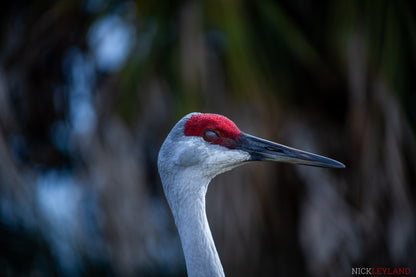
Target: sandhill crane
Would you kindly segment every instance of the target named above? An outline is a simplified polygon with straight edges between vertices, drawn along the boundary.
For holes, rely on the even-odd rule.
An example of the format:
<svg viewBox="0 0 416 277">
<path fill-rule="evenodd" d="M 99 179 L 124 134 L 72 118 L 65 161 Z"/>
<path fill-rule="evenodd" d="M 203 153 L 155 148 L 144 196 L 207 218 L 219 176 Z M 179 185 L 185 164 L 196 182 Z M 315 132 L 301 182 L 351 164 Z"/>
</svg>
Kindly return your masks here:
<svg viewBox="0 0 416 277">
<path fill-rule="evenodd" d="M 248 161 L 273 161 L 332 168 L 341 168 L 345 167 L 342 163 L 328 158 L 299 150 L 249 135 L 240 131 L 232 121 L 222 115 L 212 114 L 192 113 L 185 116 L 174 126 L 161 147 L 158 158 L 158 167 L 164 191 L 178 230 L 185 258 L 188 276 L 212 277 L 225 275 L 214 243 L 207 219 L 205 208 L 205 197 L 208 185 L 215 176 L 243 164 Z"/>
</svg>

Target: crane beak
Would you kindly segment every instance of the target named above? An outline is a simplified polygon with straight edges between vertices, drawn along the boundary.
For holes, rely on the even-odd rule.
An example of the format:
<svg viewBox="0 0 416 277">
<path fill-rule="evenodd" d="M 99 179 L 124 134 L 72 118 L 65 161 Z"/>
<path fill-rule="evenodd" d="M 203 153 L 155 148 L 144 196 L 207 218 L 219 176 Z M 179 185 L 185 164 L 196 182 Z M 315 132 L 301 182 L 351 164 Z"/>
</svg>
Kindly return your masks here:
<svg viewBox="0 0 416 277">
<path fill-rule="evenodd" d="M 272 161 L 289 163 L 321 167 L 330 168 L 345 168 L 345 165 L 335 160 L 318 155 L 296 149 L 276 143 L 250 135 L 243 133 L 241 133 L 239 137 L 239 142 L 235 149 L 246 151 L 251 155 L 251 161 Z"/>
</svg>

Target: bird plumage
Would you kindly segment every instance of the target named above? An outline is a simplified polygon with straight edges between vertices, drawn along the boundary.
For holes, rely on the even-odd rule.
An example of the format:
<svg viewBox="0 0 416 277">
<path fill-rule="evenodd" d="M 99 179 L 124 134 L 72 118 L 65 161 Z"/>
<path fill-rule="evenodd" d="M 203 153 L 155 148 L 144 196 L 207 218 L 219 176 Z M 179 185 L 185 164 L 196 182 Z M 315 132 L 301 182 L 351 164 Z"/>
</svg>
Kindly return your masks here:
<svg viewBox="0 0 416 277">
<path fill-rule="evenodd" d="M 205 207 L 205 197 L 209 183 L 215 176 L 240 165 L 247 161 L 261 160 L 278 161 L 326 167 L 344 167 L 341 163 L 324 157 L 302 151 L 254 137 L 241 132 L 233 122 L 224 116 L 212 114 L 191 113 L 182 118 L 173 128 L 165 140 L 160 150 L 158 158 L 158 167 L 165 194 L 173 215 L 180 237 L 185 258 L 188 276 L 213 276 L 224 276 L 224 272 L 214 243 L 207 219 Z"/>
<path fill-rule="evenodd" d="M 174 217 L 180 236 L 189 276 L 224 276 L 224 274 L 208 223 L 205 210 L 205 197 L 209 182 L 217 175 L 228 170 L 249 159 L 249 155 L 245 152 L 240 150 L 225 150 L 223 146 L 206 143 L 201 136 L 185 136 L 185 125 L 191 117 L 199 113 L 193 113 L 187 115 L 176 124 L 164 142 L 159 153 L 158 166 L 165 194 Z"/>
</svg>

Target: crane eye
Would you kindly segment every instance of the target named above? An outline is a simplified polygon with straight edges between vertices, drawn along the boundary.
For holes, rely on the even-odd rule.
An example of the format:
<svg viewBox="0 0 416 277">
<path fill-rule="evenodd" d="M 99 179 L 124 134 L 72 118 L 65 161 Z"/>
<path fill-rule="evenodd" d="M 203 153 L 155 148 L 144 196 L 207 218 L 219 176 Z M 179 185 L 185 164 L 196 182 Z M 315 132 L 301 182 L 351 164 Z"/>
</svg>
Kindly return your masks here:
<svg viewBox="0 0 416 277">
<path fill-rule="evenodd" d="M 206 130 L 203 135 L 204 140 L 208 142 L 213 142 L 219 139 L 219 136 L 215 131 L 211 130 Z"/>
</svg>

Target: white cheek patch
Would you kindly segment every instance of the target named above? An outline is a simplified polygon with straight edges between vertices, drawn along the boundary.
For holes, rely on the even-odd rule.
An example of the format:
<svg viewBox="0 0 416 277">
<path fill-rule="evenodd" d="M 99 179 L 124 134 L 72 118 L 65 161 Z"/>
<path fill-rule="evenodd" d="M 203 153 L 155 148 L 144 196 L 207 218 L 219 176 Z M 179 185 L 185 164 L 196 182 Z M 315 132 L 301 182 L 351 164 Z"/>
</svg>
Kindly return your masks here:
<svg viewBox="0 0 416 277">
<path fill-rule="evenodd" d="M 215 145 L 209 150 L 211 150 L 207 160 L 206 163 L 210 165 L 215 166 L 217 163 L 219 167 L 224 165 L 240 163 L 246 161 L 250 159 L 250 155 L 246 152 L 241 150 L 229 149 L 225 147 Z"/>
<path fill-rule="evenodd" d="M 240 165 L 244 162 L 249 160 L 250 156 L 247 152 L 239 150 L 232 150 L 222 146 L 216 145 L 210 145 L 210 153 L 207 158 L 203 164 L 206 174 L 212 177 L 232 169 Z"/>
<path fill-rule="evenodd" d="M 227 171 L 250 159 L 250 155 L 246 151 L 228 149 L 228 148 L 218 145 L 214 145 L 207 142 L 200 137 L 189 137 L 177 145 L 174 160 L 176 165 L 183 167 L 190 167 L 197 165 L 202 171 L 208 175 L 216 175 L 225 171 Z"/>
</svg>

